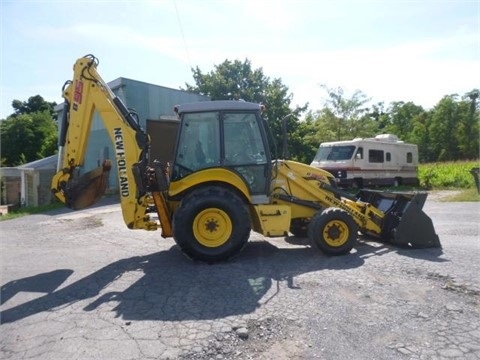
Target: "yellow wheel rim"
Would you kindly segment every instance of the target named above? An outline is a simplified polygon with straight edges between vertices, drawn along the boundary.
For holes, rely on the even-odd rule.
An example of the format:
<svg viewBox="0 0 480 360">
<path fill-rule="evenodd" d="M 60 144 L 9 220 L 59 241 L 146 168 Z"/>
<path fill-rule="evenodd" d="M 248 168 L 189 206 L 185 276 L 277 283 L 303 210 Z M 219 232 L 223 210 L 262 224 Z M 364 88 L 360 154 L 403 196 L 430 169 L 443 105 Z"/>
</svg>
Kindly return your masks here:
<svg viewBox="0 0 480 360">
<path fill-rule="evenodd" d="M 339 247 L 343 245 L 348 241 L 349 235 L 349 228 L 345 222 L 336 220 L 333 220 L 328 222 L 324 228 L 323 233 L 323 237 L 326 243 L 330 246 L 335 247 Z"/>
<path fill-rule="evenodd" d="M 212 248 L 221 246 L 227 242 L 231 235 L 233 227 L 232 222 L 227 213 L 222 210 L 215 208 L 208 208 L 199 213 L 194 219 L 193 230 L 195 236 L 198 242 L 204 246 Z"/>
</svg>

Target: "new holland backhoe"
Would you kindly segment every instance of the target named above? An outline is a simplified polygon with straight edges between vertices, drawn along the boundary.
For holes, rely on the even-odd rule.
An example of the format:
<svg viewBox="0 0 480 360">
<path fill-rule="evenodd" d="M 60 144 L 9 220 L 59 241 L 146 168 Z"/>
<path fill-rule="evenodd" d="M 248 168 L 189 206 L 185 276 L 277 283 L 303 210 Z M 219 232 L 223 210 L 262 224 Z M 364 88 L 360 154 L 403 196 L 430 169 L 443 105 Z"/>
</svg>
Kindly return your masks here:
<svg viewBox="0 0 480 360">
<path fill-rule="evenodd" d="M 163 237 L 172 237 L 184 253 L 191 258 L 211 263 L 225 260 L 239 253 L 246 244 L 252 230 L 268 237 L 283 237 L 291 234 L 308 238 L 326 254 L 337 255 L 349 253 L 355 245 L 359 234 L 369 235 L 396 245 L 414 248 L 441 247 L 431 220 L 422 210 L 427 194 L 422 192 L 397 193 L 362 190 L 355 196 L 338 189 L 334 178 L 329 172 L 290 160 L 272 159 L 268 141 L 267 123 L 262 117 L 262 105 L 240 101 L 209 101 L 179 105 L 174 108 L 180 119 L 179 132 L 172 162 L 166 165 L 149 159 L 149 137 L 140 126 L 137 118 L 110 89 L 97 72 L 98 61 L 94 56 L 88 55 L 75 61 L 73 80 L 66 83 L 63 89 L 65 104 L 61 125 L 59 155 L 59 170 L 52 180 L 52 190 L 58 199 L 73 209 L 81 209 L 94 203 L 102 197 L 106 189 L 110 170 L 114 168 L 118 176 L 119 194 L 124 220 L 129 229 L 160 230 Z M 83 173 L 84 158 L 95 111 L 100 115 L 110 136 L 115 154 L 114 164 L 107 159 L 99 168 Z"/>
</svg>

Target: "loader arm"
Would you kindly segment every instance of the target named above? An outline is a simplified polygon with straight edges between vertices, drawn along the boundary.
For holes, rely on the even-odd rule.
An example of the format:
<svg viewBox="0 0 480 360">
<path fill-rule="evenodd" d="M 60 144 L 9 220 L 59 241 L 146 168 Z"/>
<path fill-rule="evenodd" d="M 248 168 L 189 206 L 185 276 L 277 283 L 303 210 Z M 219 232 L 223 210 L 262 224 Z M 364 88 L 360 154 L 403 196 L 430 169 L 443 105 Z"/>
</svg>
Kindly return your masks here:
<svg viewBox="0 0 480 360">
<path fill-rule="evenodd" d="M 65 102 L 59 142 L 59 166 L 52 180 L 52 191 L 58 199 L 72 209 L 81 209 L 91 205 L 100 199 L 107 187 L 109 172 L 112 166 L 110 160 L 106 160 L 100 167 L 81 176 L 78 171 L 83 167 L 92 124 L 96 111 L 101 117 L 113 144 L 123 218 L 128 228 L 135 229 L 156 230 L 160 225 L 149 218 L 148 209 L 159 201 L 164 200 L 162 194 L 157 191 L 156 196 L 148 191 L 155 179 L 148 167 L 149 138 L 138 123 L 136 118 L 115 95 L 97 72 L 98 61 L 94 56 L 88 55 L 77 60 L 75 64 L 73 81 L 67 82 L 62 92 Z M 161 216 L 167 223 L 165 229 L 169 227 L 169 218 L 166 205 Z"/>
<path fill-rule="evenodd" d="M 347 212 L 356 223 L 361 232 L 384 240 L 396 245 L 415 248 L 441 247 L 438 235 L 435 232 L 432 221 L 422 210 L 428 193 L 416 192 L 384 192 L 372 190 L 361 190 L 355 197 L 331 185 L 333 183 L 331 174 L 322 170 L 292 161 L 277 161 L 277 177 L 274 183 L 275 188 L 272 194 L 279 204 L 291 204 L 292 218 L 312 218 L 317 212 L 327 208 L 336 208 Z"/>
</svg>

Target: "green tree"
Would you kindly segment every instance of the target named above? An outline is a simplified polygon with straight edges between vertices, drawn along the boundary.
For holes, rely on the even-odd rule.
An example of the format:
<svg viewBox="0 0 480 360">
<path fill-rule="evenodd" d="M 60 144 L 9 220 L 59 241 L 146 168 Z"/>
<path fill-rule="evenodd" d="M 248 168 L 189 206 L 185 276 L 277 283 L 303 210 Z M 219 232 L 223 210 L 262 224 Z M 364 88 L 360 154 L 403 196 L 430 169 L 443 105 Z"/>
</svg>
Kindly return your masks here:
<svg viewBox="0 0 480 360">
<path fill-rule="evenodd" d="M 49 111 L 44 109 L 44 111 L 10 116 L 5 120 L 1 121 L 0 126 L 1 146 L 2 166 L 15 166 L 49 156 L 54 154 L 57 147 L 57 127 Z"/>
<path fill-rule="evenodd" d="M 431 112 L 422 112 L 412 118 L 412 130 L 408 136 L 409 142 L 410 142 L 418 145 L 419 162 L 431 162 L 436 160 L 434 153 L 434 148 L 432 145 L 431 136 L 429 132 L 432 115 Z"/>
<path fill-rule="evenodd" d="M 55 102 L 48 102 L 44 100 L 42 96 L 38 95 L 29 97 L 28 101 L 13 100 L 12 105 L 14 112 L 13 116 L 28 114 L 47 111 L 52 117 L 55 115 L 54 107 L 57 105 Z"/>
<path fill-rule="evenodd" d="M 329 126 L 329 132 L 334 138 L 329 137 L 328 141 L 345 140 L 363 136 L 370 133 L 372 126 L 371 122 L 373 121 L 368 115 L 368 109 L 365 105 L 368 103 L 369 99 L 363 92 L 357 90 L 349 97 L 345 96 L 343 89 L 339 87 L 335 88 L 330 88 L 325 85 L 320 86 L 327 92 L 328 97 L 325 101 L 325 106 L 319 119 L 325 121 Z"/>
<path fill-rule="evenodd" d="M 208 96 L 213 100 L 243 100 L 251 102 L 263 103 L 265 100 L 265 92 L 269 79 L 263 73 L 261 68 L 253 70 L 250 62 L 247 58 L 244 62 L 238 60 L 232 61 L 226 60 L 222 63 L 213 67 L 215 69 L 205 74 L 197 67 L 192 69 L 195 85 L 186 84 L 186 90 L 192 92 L 199 93 Z"/>
<path fill-rule="evenodd" d="M 479 141 L 480 137 L 480 126 L 479 128 L 480 118 L 478 108 L 479 89 L 475 89 L 465 95 L 459 105 L 459 117 L 460 123 L 457 129 L 457 138 L 461 159 L 475 159 L 479 158 L 479 149 L 480 145 Z"/>
<path fill-rule="evenodd" d="M 392 102 L 389 109 L 388 114 L 388 122 L 386 126 L 384 132 L 389 133 L 395 134 L 402 140 L 406 141 L 410 141 L 410 136 L 413 130 L 414 124 L 413 119 L 420 114 L 424 112 L 424 109 L 420 106 L 415 105 L 413 102 L 406 102 L 401 101 L 399 102 Z"/>
<path fill-rule="evenodd" d="M 311 111 L 306 115 L 306 123 L 302 128 L 304 140 L 308 142 L 308 148 L 317 150 L 320 143 L 329 141 L 348 140 L 358 137 L 369 137 L 376 134 L 378 127 L 378 122 L 383 113 L 383 108 L 378 107 L 372 111 L 367 108 L 366 104 L 369 100 L 365 94 L 357 89 L 350 97 L 346 97 L 342 88 L 330 88 L 323 85 L 321 86 L 327 93 L 329 97 L 325 100 L 323 109 Z M 309 161 L 314 158 L 311 154 Z M 306 135 L 310 131 L 310 136 Z"/>
<path fill-rule="evenodd" d="M 282 128 L 282 119 L 291 114 L 287 119 L 287 129 L 289 133 L 294 133 L 298 125 L 298 119 L 302 112 L 306 110 L 307 104 L 290 109 L 293 95 L 289 93 L 289 89 L 277 78 L 272 80 L 263 74 L 263 68 L 252 69 L 251 62 L 247 59 L 242 62 L 238 60 L 232 61 L 226 60 L 222 63 L 214 66 L 214 70 L 204 74 L 198 67 L 192 69 L 195 85 L 186 84 L 186 91 L 198 93 L 209 96 L 213 100 L 241 100 L 264 104 L 266 108 L 264 115 L 268 122 L 273 138 L 272 151 L 280 155 L 283 143 Z M 296 158 L 298 149 L 298 139 L 289 139 L 288 148 L 292 158 Z"/>
<path fill-rule="evenodd" d="M 479 114 L 477 101 L 478 95 L 478 90 L 473 90 L 460 99 L 458 95 L 449 95 L 442 98 L 432 111 L 431 122 L 428 129 L 432 146 L 432 157 L 434 161 L 464 160 L 467 159 L 478 159 L 479 155 Z"/>
<path fill-rule="evenodd" d="M 295 131 L 289 135 L 290 137 L 294 154 L 292 158 L 297 161 L 308 164 L 312 161 L 318 149 L 320 143 L 317 134 L 317 128 L 311 111 L 306 116 L 304 120 L 299 122 L 297 127 Z"/>
<path fill-rule="evenodd" d="M 372 105 L 368 112 L 368 116 L 374 121 L 376 125 L 375 128 L 378 133 L 385 133 L 386 131 L 385 129 L 388 124 L 389 120 L 389 114 L 387 109 L 385 109 L 385 105 L 382 101 Z"/>
<path fill-rule="evenodd" d="M 442 98 L 438 104 L 433 108 L 432 120 L 429 129 L 429 134 L 431 135 L 432 151 L 436 161 L 447 161 L 459 159 L 459 150 L 457 138 L 457 128 L 460 122 L 458 108 L 458 104 L 456 100 L 457 95 L 449 95 Z"/>
</svg>

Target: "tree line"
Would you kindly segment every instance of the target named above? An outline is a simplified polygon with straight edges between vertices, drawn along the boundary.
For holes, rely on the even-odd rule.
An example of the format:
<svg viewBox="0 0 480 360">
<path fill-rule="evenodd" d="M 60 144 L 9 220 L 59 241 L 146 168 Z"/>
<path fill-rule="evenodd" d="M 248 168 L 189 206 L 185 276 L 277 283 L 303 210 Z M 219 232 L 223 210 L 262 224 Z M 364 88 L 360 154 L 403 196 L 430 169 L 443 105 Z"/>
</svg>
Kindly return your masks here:
<svg viewBox="0 0 480 360">
<path fill-rule="evenodd" d="M 309 103 L 292 107 L 293 95 L 279 78 L 271 79 L 264 74 L 262 68 L 253 69 L 250 61 L 226 60 L 205 74 L 197 67 L 192 69 L 194 84 L 185 84 L 184 90 L 209 96 L 213 100 L 242 100 L 266 105 L 265 115 L 272 135 L 271 150 L 278 158 L 286 155 L 290 158 L 307 164 L 311 162 L 321 142 L 353 139 L 357 137 L 371 137 L 383 133 L 396 134 L 402 141 L 418 144 L 420 163 L 478 159 L 480 146 L 479 90 L 475 89 L 463 95 L 453 94 L 444 96 L 432 109 L 425 109 L 411 102 L 396 101 L 386 105 L 382 103 L 371 104 L 366 94 L 359 90 L 348 96 L 341 87 L 332 88 L 325 85 L 319 85 L 325 92 L 323 108 L 314 110 L 309 108 Z M 0 121 L 1 151 L 1 166 L 15 166 L 55 154 L 57 147 L 58 134 L 54 110 L 55 103 L 46 101 L 38 94 L 25 101 L 13 100 L 12 105 L 14 113 Z M 287 151 L 282 151 L 285 145 L 283 133 L 284 124 L 288 133 Z"/>
<path fill-rule="evenodd" d="M 13 100 L 12 105 L 14 112 L 5 119 L 0 120 L 1 154 L 0 166 L 16 166 L 56 154 L 57 149 L 58 135 L 58 129 L 56 124 L 54 107 L 56 106 L 56 102 L 46 102 L 40 94 L 30 97 L 27 101 Z"/>
<path fill-rule="evenodd" d="M 463 95 L 454 94 L 444 96 L 433 108 L 428 110 L 411 102 L 396 101 L 386 105 L 382 102 L 370 105 L 370 99 L 362 91 L 358 90 L 348 97 L 341 87 L 333 88 L 319 84 L 326 94 L 322 109 L 310 110 L 308 103 L 301 106 L 292 107 L 293 96 L 279 78 L 271 79 L 263 74 L 262 68 L 252 69 L 250 60 L 244 61 L 226 61 L 216 66 L 210 72 L 204 73 L 197 67 L 192 69 L 195 85 L 186 84 L 185 90 L 207 95 L 213 100 L 233 99 L 264 103 L 267 109 L 265 115 L 269 121 L 278 155 L 283 144 L 282 119 L 291 114 L 286 121 L 288 132 L 288 153 L 292 159 L 305 163 L 311 162 L 321 142 L 345 140 L 350 140 L 357 137 L 373 137 L 378 134 L 389 133 L 395 134 L 403 141 L 418 144 L 420 162 L 453 161 L 479 158 L 480 121 L 478 100 L 479 90 L 475 89 Z"/>
</svg>

